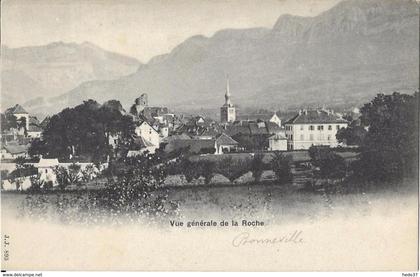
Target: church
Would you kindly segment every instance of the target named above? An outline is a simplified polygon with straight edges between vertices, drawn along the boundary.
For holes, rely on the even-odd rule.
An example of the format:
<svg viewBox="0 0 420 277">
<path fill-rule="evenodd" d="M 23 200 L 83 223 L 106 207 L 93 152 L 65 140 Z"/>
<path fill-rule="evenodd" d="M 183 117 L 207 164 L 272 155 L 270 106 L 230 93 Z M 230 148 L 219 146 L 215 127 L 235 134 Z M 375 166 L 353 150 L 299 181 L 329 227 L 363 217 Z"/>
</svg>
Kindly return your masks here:
<svg viewBox="0 0 420 277">
<path fill-rule="evenodd" d="M 233 123 L 236 119 L 236 109 L 234 105 L 232 104 L 231 100 L 231 96 L 229 86 L 229 78 L 227 78 L 226 84 L 225 101 L 224 105 L 223 105 L 220 110 L 221 120 L 220 118 L 221 123 Z"/>
</svg>

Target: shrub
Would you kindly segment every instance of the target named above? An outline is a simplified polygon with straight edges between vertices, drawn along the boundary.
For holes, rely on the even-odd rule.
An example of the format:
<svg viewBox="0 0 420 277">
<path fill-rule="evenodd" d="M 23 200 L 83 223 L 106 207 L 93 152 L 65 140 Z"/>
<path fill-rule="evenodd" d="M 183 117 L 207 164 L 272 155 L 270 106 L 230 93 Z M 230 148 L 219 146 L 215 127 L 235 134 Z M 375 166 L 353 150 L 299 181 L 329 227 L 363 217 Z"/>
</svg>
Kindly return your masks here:
<svg viewBox="0 0 420 277">
<path fill-rule="evenodd" d="M 345 177 L 346 173 L 346 164 L 343 158 L 337 154 L 332 151 L 329 147 L 319 146 L 312 146 L 309 150 L 309 154 L 311 158 L 313 166 L 319 167 L 318 176 L 322 178 L 341 178 Z"/>
<path fill-rule="evenodd" d="M 254 178 L 256 182 L 259 182 L 261 178 L 263 172 L 266 167 L 266 166 L 263 162 L 264 153 L 257 152 L 254 156 L 252 160 L 251 159 L 250 169 Z"/>
<path fill-rule="evenodd" d="M 250 169 L 250 163 L 249 159 L 234 159 L 231 157 L 225 157 L 217 164 L 216 168 L 216 172 L 224 176 L 230 180 L 230 182 L 234 182 L 233 181 L 249 171 Z"/>
<path fill-rule="evenodd" d="M 274 156 L 271 162 L 271 168 L 274 172 L 276 176 L 278 181 L 280 184 L 284 184 L 289 182 L 292 181 L 293 177 L 291 170 L 290 164 L 291 162 L 290 157 L 284 155 L 280 152 L 275 150 L 274 155 Z"/>
</svg>

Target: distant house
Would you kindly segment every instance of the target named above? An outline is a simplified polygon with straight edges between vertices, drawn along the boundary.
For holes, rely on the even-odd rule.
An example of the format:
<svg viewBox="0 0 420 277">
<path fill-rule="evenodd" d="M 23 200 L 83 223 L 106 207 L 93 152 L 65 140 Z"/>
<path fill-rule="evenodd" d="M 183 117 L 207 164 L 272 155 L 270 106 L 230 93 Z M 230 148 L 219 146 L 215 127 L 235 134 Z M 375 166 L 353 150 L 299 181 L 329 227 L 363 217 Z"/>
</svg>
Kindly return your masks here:
<svg viewBox="0 0 420 277">
<path fill-rule="evenodd" d="M 27 131 L 27 137 L 30 138 L 40 138 L 42 133 L 42 131 L 41 124 L 35 116 L 30 116 L 29 119 L 29 125 Z"/>
<path fill-rule="evenodd" d="M 238 121 L 231 125 L 226 127 L 225 133 L 230 136 L 239 143 L 239 147 L 250 151 L 261 150 L 267 150 L 269 146 L 269 137 L 276 134 L 280 134 L 284 135 L 285 133 L 284 129 L 278 126 L 276 123 L 267 121 Z"/>
<path fill-rule="evenodd" d="M 249 114 L 241 115 L 237 116 L 237 120 L 240 121 L 256 122 L 259 121 L 270 122 L 274 123 L 279 127 L 281 127 L 282 123 L 281 119 L 278 116 L 276 112 L 272 113 L 274 114 L 266 114 L 268 113 L 260 114 Z"/>
<path fill-rule="evenodd" d="M 300 110 L 297 114 L 287 121 L 285 123 L 286 135 L 288 142 L 288 150 L 308 149 L 313 145 L 327 145 L 333 147 L 339 146 L 336 137 L 336 135 L 339 129 L 348 127 L 348 122 L 332 111 L 323 109 L 321 110 Z"/>
<path fill-rule="evenodd" d="M 167 123 L 160 123 L 158 126 L 158 131 L 161 138 L 165 138 L 169 136 L 169 127 Z"/>
<path fill-rule="evenodd" d="M 136 135 L 143 138 L 146 141 L 150 143 L 156 147 L 154 148 L 158 148 L 160 144 L 160 135 L 158 131 L 149 124 L 146 120 L 142 120 L 144 121 L 139 122 L 135 130 Z"/>
<path fill-rule="evenodd" d="M 205 118 L 201 116 L 196 116 L 188 119 L 185 123 L 180 126 L 175 130 L 175 134 L 185 134 L 193 138 L 202 139 L 214 139 L 216 135 L 220 134 L 223 130 L 221 126 L 214 121 L 208 118 Z"/>
<path fill-rule="evenodd" d="M 134 145 L 133 149 L 130 149 L 127 154 L 127 157 L 132 157 L 144 154 L 146 152 L 151 153 L 149 154 L 154 154 L 156 149 L 157 149 L 156 145 L 153 144 L 147 141 L 142 137 L 137 137 L 134 142 Z"/>
<path fill-rule="evenodd" d="M 93 166 L 94 170 L 94 174 L 98 174 L 102 167 L 96 168 L 92 162 L 80 161 L 81 160 L 65 161 L 60 161 L 56 158 L 43 158 L 41 157 L 38 163 L 33 164 L 35 168 L 37 168 L 39 176 L 40 176 L 40 180 L 44 182 L 44 183 L 51 182 L 54 187 L 58 185 L 56 173 L 54 171 L 57 166 L 63 167 L 68 169 L 70 165 L 75 164 L 79 165 L 80 169 L 79 176 L 83 173 L 81 171 L 85 170 L 89 166 Z"/>
<path fill-rule="evenodd" d="M 14 115 L 16 118 L 18 122 L 22 122 L 22 120 L 25 120 L 25 124 L 26 129 L 29 129 L 29 114 L 21 105 L 17 104 L 15 106 L 6 110 L 6 113 L 10 113 Z"/>
<path fill-rule="evenodd" d="M 57 185 L 57 177 L 54 171 L 55 167 L 59 166 L 60 164 L 57 158 L 53 159 L 49 159 L 41 158 L 38 163 L 34 165 L 38 170 L 38 174 L 40 175 L 40 180 L 41 180 L 46 183 L 50 181 L 53 185 L 53 186 Z"/>
<path fill-rule="evenodd" d="M 287 149 L 287 139 L 284 135 L 280 134 L 276 134 L 274 135 L 273 135 L 268 138 L 269 144 L 268 150 L 273 151 L 286 151 Z"/>
<path fill-rule="evenodd" d="M 222 154 L 228 152 L 236 151 L 238 147 L 239 143 L 229 136 L 224 133 L 216 137 L 215 144 L 216 149 L 215 154 Z"/>
<path fill-rule="evenodd" d="M 165 152 L 169 152 L 177 150 L 184 149 L 189 152 L 195 154 L 222 154 L 228 152 L 236 151 L 238 146 L 238 142 L 233 139 L 229 136 L 223 133 L 218 135 L 215 139 L 200 139 L 196 138 L 188 139 L 178 139 L 170 140 L 165 147 Z"/>
<path fill-rule="evenodd" d="M 215 140 L 211 139 L 212 140 L 194 139 L 173 139 L 175 140 L 170 140 L 165 146 L 164 151 L 168 153 L 173 151 L 182 150 L 188 151 L 189 153 L 196 154 L 201 154 L 208 153 L 212 154 L 216 152 L 216 147 Z"/>
<path fill-rule="evenodd" d="M 18 142 L 9 142 L 6 144 L 2 145 L 1 150 L 1 158 L 2 160 L 11 159 L 15 159 L 21 157 L 26 158 L 28 155 L 29 144 L 22 145 L 17 143 Z"/>
<path fill-rule="evenodd" d="M 34 125 L 30 125 L 28 130 L 27 131 L 27 137 L 30 138 L 41 138 L 42 132 L 43 130 L 38 126 Z"/>
</svg>

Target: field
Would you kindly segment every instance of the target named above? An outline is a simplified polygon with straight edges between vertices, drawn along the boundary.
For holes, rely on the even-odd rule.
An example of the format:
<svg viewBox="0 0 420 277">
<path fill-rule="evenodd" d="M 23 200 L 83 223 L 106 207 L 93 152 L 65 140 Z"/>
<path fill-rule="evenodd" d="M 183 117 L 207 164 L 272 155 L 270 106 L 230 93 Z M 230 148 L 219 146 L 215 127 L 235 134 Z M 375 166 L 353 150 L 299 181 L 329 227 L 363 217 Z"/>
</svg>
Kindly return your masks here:
<svg viewBox="0 0 420 277">
<path fill-rule="evenodd" d="M 22 264 L 38 270 L 66 270 L 71 269 L 102 270 L 160 270 L 164 269 L 183 270 L 202 270 L 206 261 L 211 263 L 203 268 L 210 271 L 227 269 L 264 271 L 271 270 L 294 271 L 319 270 L 363 270 L 367 271 L 388 270 L 409 271 L 416 270 L 418 241 L 417 224 L 418 195 L 416 187 L 364 193 L 336 194 L 305 192 L 288 187 L 273 185 L 207 186 L 175 187 L 157 193 L 169 195 L 167 200 L 178 204 L 177 211 L 158 220 L 124 220 L 121 215 L 105 218 L 98 215 L 88 218 L 85 211 L 80 209 L 87 198 L 80 198 L 75 191 L 42 195 L 32 195 L 45 209 L 32 209 L 28 206 L 22 211 L 22 206 L 28 195 L 23 193 L 2 193 L 2 231 L 12 237 L 13 257 L 7 265 L 7 269 L 19 269 Z M 249 236 L 249 240 L 268 240 L 288 235 L 299 231 L 303 244 L 288 243 L 268 244 L 251 243 L 239 246 L 234 245 L 238 237 Z M 240 226 L 218 227 L 187 227 L 189 222 L 203 222 L 237 221 Z M 243 219 L 249 223 L 263 222 L 263 226 L 242 226 Z M 171 227 L 170 221 L 184 222 L 185 227 Z M 85 225 L 87 218 L 95 225 Z M 53 269 L 49 261 L 54 261 Z"/>
<path fill-rule="evenodd" d="M 380 192 L 373 191 L 360 193 L 334 194 L 323 191 L 311 192 L 300 190 L 293 186 L 282 186 L 274 184 L 234 185 L 170 187 L 156 191 L 154 196 L 167 195 L 166 199 L 163 204 L 171 210 L 160 219 L 164 221 L 168 219 L 211 220 L 236 219 L 262 220 L 267 224 L 280 224 L 291 221 L 313 222 L 329 216 L 350 217 L 368 216 L 374 208 L 385 215 L 394 212 L 406 204 L 401 199 L 411 198 L 415 200 L 414 186 L 405 187 L 398 190 L 388 190 Z M 26 218 L 30 217 L 67 223 L 85 223 L 88 217 L 97 217 L 101 219 L 89 218 L 96 222 L 108 223 L 113 221 L 124 222 L 124 217 L 90 204 L 88 196 L 94 195 L 99 191 L 69 191 L 67 192 L 52 192 L 45 194 L 31 194 L 12 192 L 2 193 L 2 214 L 14 218 Z M 140 220 L 145 219 L 145 214 L 136 214 Z"/>
</svg>

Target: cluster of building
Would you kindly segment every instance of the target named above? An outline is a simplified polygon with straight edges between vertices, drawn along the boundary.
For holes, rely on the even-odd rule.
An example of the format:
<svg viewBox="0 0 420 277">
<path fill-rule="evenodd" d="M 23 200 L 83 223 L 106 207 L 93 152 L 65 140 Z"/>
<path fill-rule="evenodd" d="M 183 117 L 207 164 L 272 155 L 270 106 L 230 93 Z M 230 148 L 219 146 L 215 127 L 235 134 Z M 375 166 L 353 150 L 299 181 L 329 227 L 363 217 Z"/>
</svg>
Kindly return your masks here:
<svg viewBox="0 0 420 277">
<path fill-rule="evenodd" d="M 142 149 L 152 152 L 160 146 L 168 152 L 184 148 L 193 153 L 200 154 L 220 154 L 228 152 L 254 151 L 258 150 L 275 151 L 307 150 L 313 145 L 327 145 L 336 148 L 339 144 L 336 138 L 337 131 L 342 128 L 346 128 L 348 123 L 341 115 L 325 109 L 309 110 L 300 110 L 295 116 L 283 123 L 275 112 L 270 115 L 238 116 L 236 106 L 232 103 L 229 83 L 227 79 L 225 95 L 225 102 L 220 109 L 220 122 L 200 116 L 196 116 L 188 118 L 178 117 L 172 114 L 167 114 L 167 108 L 154 108 L 154 110 L 162 110 L 164 114 L 143 112 L 147 107 L 147 102 L 141 101 L 140 109 L 136 109 L 141 122 L 136 133 L 141 139 Z M 144 100 L 144 94 L 139 100 Z M 160 124 L 155 124 L 157 119 Z M 169 121 L 174 123 L 169 126 Z"/>
<path fill-rule="evenodd" d="M 6 121 L 9 118 L 14 117 L 15 121 L 15 126 L 10 126 L 6 129 L 3 125 L 0 135 L 1 143 L 0 155 L 2 160 L 12 160 L 21 157 L 27 158 L 28 154 L 28 151 L 31 141 L 42 136 L 42 131 L 47 125 L 50 118 L 46 117 L 41 123 L 35 115 L 30 115 L 21 105 L 18 104 L 6 110 L 2 116 Z"/>
<path fill-rule="evenodd" d="M 331 110 L 322 109 L 312 110 L 300 110 L 291 118 L 284 122 L 276 113 L 259 115 L 238 115 L 236 106 L 232 103 L 229 85 L 229 80 L 226 81 L 225 102 L 220 109 L 220 122 L 199 115 L 195 116 L 186 116 L 172 113 L 165 107 L 150 106 L 148 102 L 148 95 L 144 93 L 137 98 L 127 114 L 131 116 L 136 125 L 134 143 L 128 151 L 127 156 L 134 156 L 146 153 L 155 153 L 158 148 L 165 152 L 180 151 L 187 151 L 194 154 L 220 154 L 232 152 L 279 151 L 305 150 L 314 145 L 324 145 L 335 147 L 339 145 L 336 136 L 339 129 L 347 127 L 348 122 L 340 115 Z M 1 156 L 2 162 L 20 157 L 28 157 L 28 151 L 31 141 L 36 138 L 41 138 L 43 129 L 48 125 L 49 117 L 40 122 L 35 116 L 31 116 L 22 106 L 17 105 L 5 111 L 1 118 L 14 117 L 17 125 L 7 129 L 2 129 L 1 136 Z M 63 165 L 56 159 L 44 159 L 40 158 L 39 163 L 35 164 L 40 174 L 47 180 L 55 182 L 53 168 L 58 165 Z M 109 144 L 115 148 L 118 144 L 118 135 L 110 137 Z M 91 164 L 85 161 L 84 166 Z"/>
</svg>

